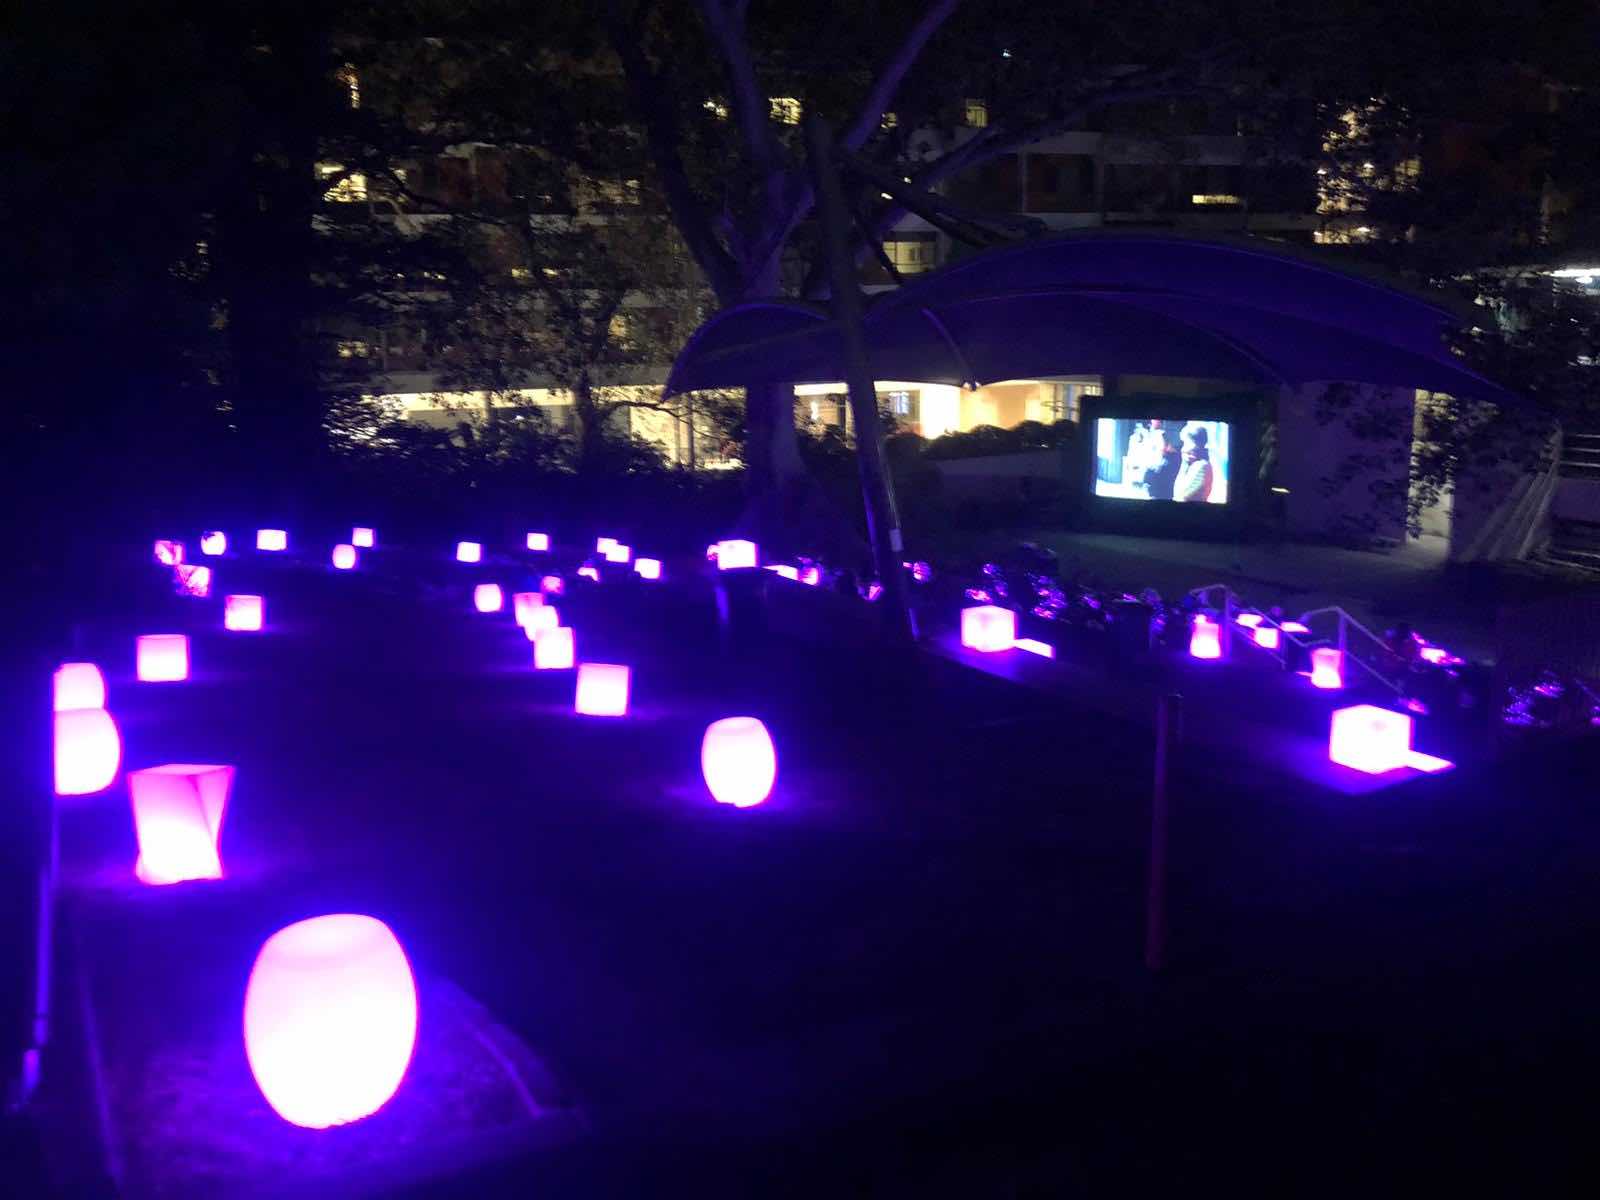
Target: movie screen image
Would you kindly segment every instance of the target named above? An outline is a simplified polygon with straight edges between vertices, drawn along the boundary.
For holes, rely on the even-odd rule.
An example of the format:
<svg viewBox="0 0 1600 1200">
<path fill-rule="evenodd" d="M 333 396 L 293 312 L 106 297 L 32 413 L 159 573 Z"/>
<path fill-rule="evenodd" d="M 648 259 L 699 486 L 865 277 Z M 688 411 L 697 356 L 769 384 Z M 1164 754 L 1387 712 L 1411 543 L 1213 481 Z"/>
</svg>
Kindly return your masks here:
<svg viewBox="0 0 1600 1200">
<path fill-rule="evenodd" d="M 1230 429 L 1226 422 L 1197 420 L 1099 418 L 1096 422 L 1096 473 L 1094 495 L 1120 499 L 1226 504 L 1229 494 Z"/>
</svg>

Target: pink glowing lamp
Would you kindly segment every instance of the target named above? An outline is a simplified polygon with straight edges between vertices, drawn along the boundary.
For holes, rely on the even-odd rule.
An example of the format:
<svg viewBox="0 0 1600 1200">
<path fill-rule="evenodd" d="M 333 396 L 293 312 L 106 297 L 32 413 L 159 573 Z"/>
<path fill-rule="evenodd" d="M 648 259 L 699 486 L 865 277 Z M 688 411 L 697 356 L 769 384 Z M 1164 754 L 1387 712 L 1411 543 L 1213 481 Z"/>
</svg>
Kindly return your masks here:
<svg viewBox="0 0 1600 1200">
<path fill-rule="evenodd" d="M 962 646 L 981 652 L 995 652 L 1012 649 L 1016 640 L 1016 615 L 1014 611 L 992 605 L 982 605 L 963 608 L 960 617 Z"/>
<path fill-rule="evenodd" d="M 184 561 L 184 547 L 182 542 L 166 539 L 159 539 L 154 542 L 153 554 L 156 562 L 164 566 L 173 567 Z"/>
<path fill-rule="evenodd" d="M 613 717 L 625 716 L 628 709 L 631 669 L 624 665 L 585 662 L 578 666 L 575 699 L 575 712 L 585 715 Z"/>
<path fill-rule="evenodd" d="M 1336 690 L 1342 689 L 1344 685 L 1343 675 L 1344 653 L 1333 647 L 1315 647 L 1310 651 L 1311 669 L 1310 683 L 1319 689 Z"/>
<path fill-rule="evenodd" d="M 565 587 L 563 578 L 558 575 L 546 575 L 542 577 L 540 585 L 541 591 L 548 595 L 560 595 L 564 593 Z"/>
<path fill-rule="evenodd" d="M 815 564 L 806 567 L 799 572 L 799 582 L 805 585 L 814 587 L 819 585 L 821 581 L 820 569 Z"/>
<path fill-rule="evenodd" d="M 747 569 L 756 567 L 758 562 L 758 547 L 753 541 L 739 539 L 729 539 L 716 543 L 718 568 L 721 570 Z"/>
<path fill-rule="evenodd" d="M 600 575 L 598 570 L 595 566 L 589 565 L 584 565 L 579 567 L 576 573 L 580 577 L 585 578 L 597 583 L 600 581 Z"/>
<path fill-rule="evenodd" d="M 147 634 L 136 638 L 136 677 L 142 682 L 173 682 L 187 679 L 189 670 L 188 637 L 180 634 Z"/>
<path fill-rule="evenodd" d="M 1205 660 L 1213 660 L 1222 658 L 1220 627 L 1203 614 L 1198 614 L 1192 627 L 1189 651 L 1193 658 Z"/>
<path fill-rule="evenodd" d="M 1281 630 L 1285 633 L 1300 636 L 1308 635 L 1311 631 L 1308 625 L 1296 620 L 1286 620 L 1280 623 Z"/>
<path fill-rule="evenodd" d="M 623 544 L 614 542 L 609 548 L 602 552 L 606 561 L 620 564 L 629 562 L 632 555 L 631 547 Z"/>
<path fill-rule="evenodd" d="M 768 564 L 766 569 L 782 578 L 798 582 L 800 572 L 796 566 L 789 564 Z"/>
<path fill-rule="evenodd" d="M 539 631 L 534 638 L 534 669 L 547 670 L 572 669 L 575 662 L 575 632 L 569 627 L 554 626 Z"/>
<path fill-rule="evenodd" d="M 58 667 L 53 676 L 53 711 L 60 712 L 81 709 L 98 709 L 105 707 L 106 691 L 103 673 L 96 664 L 87 662 L 67 662 Z"/>
<path fill-rule="evenodd" d="M 144 884 L 159 885 L 224 877 L 219 852 L 220 831 L 235 772 L 231 765 L 171 764 L 129 772 L 128 781 L 139 851 L 134 873 Z"/>
<path fill-rule="evenodd" d="M 541 605 L 530 610 L 521 626 L 530 642 L 536 640 L 539 635 L 547 630 L 557 628 L 560 623 L 558 609 L 552 605 Z"/>
<path fill-rule="evenodd" d="M 517 592 L 512 595 L 514 619 L 519 626 L 526 627 L 529 616 L 533 610 L 543 607 L 544 603 L 544 596 L 542 592 Z"/>
<path fill-rule="evenodd" d="M 282 928 L 264 943 L 251 970 L 244 1003 L 243 1028 L 247 1059 L 258 1087 L 275 1112 L 290 1124 L 318 1130 L 349 1123 L 375 1113 L 395 1094 L 406 1074 L 416 1042 L 418 1010 L 415 980 L 404 950 L 387 925 L 371 916 L 345 913 L 315 917 Z"/>
<path fill-rule="evenodd" d="M 264 598 L 258 595 L 240 594 L 226 596 L 224 602 L 224 628 L 230 631 L 259 631 L 263 628 L 264 612 Z"/>
<path fill-rule="evenodd" d="M 227 538 L 225 533 L 221 531 L 210 531 L 202 534 L 200 541 L 200 549 L 203 554 L 209 556 L 219 556 L 225 554 L 227 547 Z"/>
<path fill-rule="evenodd" d="M 354 547 L 368 549 L 375 547 L 375 530 L 370 527 L 352 527 L 350 544 Z"/>
<path fill-rule="evenodd" d="M 481 613 L 500 612 L 503 606 L 503 594 L 499 585 L 492 583 L 477 584 L 474 590 L 474 608 Z"/>
<path fill-rule="evenodd" d="M 1237 615 L 1235 619 L 1237 624 L 1249 628 L 1259 627 L 1263 620 L 1263 615 L 1256 612 L 1242 612 Z"/>
<path fill-rule="evenodd" d="M 480 543 L 467 541 L 459 541 L 456 547 L 456 560 L 465 563 L 477 563 L 481 561 L 482 555 L 482 548 Z"/>
<path fill-rule="evenodd" d="M 1276 627 L 1265 625 L 1255 625 L 1253 629 L 1253 637 L 1256 645 L 1269 650 L 1279 650 L 1281 643 L 1281 637 L 1280 630 Z"/>
<path fill-rule="evenodd" d="M 1332 715 L 1328 753 L 1331 761 L 1369 774 L 1381 774 L 1403 767 L 1433 772 L 1449 769 L 1453 764 L 1446 760 L 1411 750 L 1413 723 L 1409 715 L 1371 705 L 1357 705 L 1334 711 Z"/>
<path fill-rule="evenodd" d="M 55 712 L 53 719 L 54 790 L 58 796 L 90 795 L 105 790 L 115 780 L 121 757 L 121 744 L 118 729 L 111 715 L 103 707 L 85 707 Z"/>
<path fill-rule="evenodd" d="M 634 569 L 641 579 L 652 581 L 660 580 L 662 573 L 662 565 L 660 561 L 652 558 L 637 558 L 634 563 Z"/>
<path fill-rule="evenodd" d="M 284 529 L 257 529 L 256 546 L 258 551 L 275 552 L 285 551 L 287 547 L 287 534 Z"/>
<path fill-rule="evenodd" d="M 526 535 L 526 547 L 529 551 L 546 552 L 550 549 L 550 539 L 547 533 L 529 531 Z"/>
<path fill-rule="evenodd" d="M 351 570 L 357 565 L 357 552 L 353 544 L 338 544 L 333 547 L 331 558 L 332 566 L 339 570 Z"/>
<path fill-rule="evenodd" d="M 715 721 L 705 730 L 701 751 L 701 765 L 706 784 L 717 802 L 740 808 L 752 807 L 765 801 L 770 795 L 776 778 L 777 764 L 774 744 L 764 723 L 753 717 L 730 717 Z"/>
<path fill-rule="evenodd" d="M 173 568 L 177 592 L 181 595 L 204 598 L 209 595 L 213 576 L 211 567 L 199 564 L 179 563 Z"/>
<path fill-rule="evenodd" d="M 610 537 L 600 537 L 596 539 L 595 548 L 595 553 L 605 555 L 619 544 L 616 538 Z"/>
<path fill-rule="evenodd" d="M 1056 657 L 1056 649 L 1054 645 L 1036 639 L 1020 638 L 1014 641 L 1014 648 L 1046 658 L 1052 659 Z"/>
</svg>

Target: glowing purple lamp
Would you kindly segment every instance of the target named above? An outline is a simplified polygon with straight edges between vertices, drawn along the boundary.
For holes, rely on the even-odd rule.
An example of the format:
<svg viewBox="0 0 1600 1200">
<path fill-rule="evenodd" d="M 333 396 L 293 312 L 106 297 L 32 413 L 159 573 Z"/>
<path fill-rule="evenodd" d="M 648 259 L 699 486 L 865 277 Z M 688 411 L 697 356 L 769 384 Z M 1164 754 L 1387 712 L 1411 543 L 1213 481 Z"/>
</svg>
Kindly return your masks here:
<svg viewBox="0 0 1600 1200">
<path fill-rule="evenodd" d="M 1236 623 L 1247 628 L 1254 628 L 1260 626 L 1263 620 L 1263 615 L 1256 612 L 1241 612 L 1235 618 Z"/>
<path fill-rule="evenodd" d="M 799 581 L 799 569 L 793 564 L 769 564 L 766 569 L 782 578 L 792 581 Z"/>
<path fill-rule="evenodd" d="M 526 547 L 529 551 L 546 552 L 550 549 L 550 539 L 547 533 L 529 531 L 526 535 Z"/>
<path fill-rule="evenodd" d="M 578 665 L 575 698 L 575 712 L 585 715 L 613 717 L 625 716 L 628 709 L 630 682 L 630 668 L 625 665 L 586 662 Z"/>
<path fill-rule="evenodd" d="M 717 802 L 743 808 L 759 805 L 769 797 L 776 777 L 777 765 L 775 749 L 769 733 L 763 722 L 753 717 L 730 717 L 715 721 L 708 726 L 703 737 L 701 752 L 702 772 L 708 787 Z"/>
<path fill-rule="evenodd" d="M 287 547 L 287 534 L 285 530 L 279 529 L 264 529 L 257 529 L 256 547 L 258 551 L 275 552 L 285 551 Z"/>
<path fill-rule="evenodd" d="M 530 610 L 521 626 L 527 638 L 534 642 L 542 632 L 559 627 L 559 611 L 554 605 L 541 605 Z"/>
<path fill-rule="evenodd" d="M 224 602 L 224 628 L 230 631 L 259 631 L 263 628 L 264 610 L 264 598 L 258 595 L 239 594 L 226 596 Z"/>
<path fill-rule="evenodd" d="M 171 764 L 129 772 L 128 781 L 139 851 L 134 873 L 144 884 L 159 885 L 224 877 L 219 851 L 220 831 L 235 772 L 231 765 Z"/>
<path fill-rule="evenodd" d="M 542 577 L 540 585 L 541 591 L 548 595 L 559 595 L 565 593 L 564 581 L 561 576 L 550 574 Z"/>
<path fill-rule="evenodd" d="M 227 538 L 225 533 L 221 531 L 210 531 L 202 534 L 200 541 L 200 549 L 203 554 L 209 556 L 219 556 L 225 554 L 227 547 Z"/>
<path fill-rule="evenodd" d="M 575 662 L 575 636 L 572 628 L 556 626 L 540 630 L 534 637 L 534 667 L 540 670 L 571 669 Z"/>
<path fill-rule="evenodd" d="M 1262 624 L 1253 627 L 1253 637 L 1256 644 L 1264 649 L 1273 650 L 1279 650 L 1281 642 L 1280 630 L 1276 627 Z"/>
<path fill-rule="evenodd" d="M 353 544 L 338 544 L 333 547 L 331 558 L 332 565 L 336 570 L 352 570 L 357 564 L 357 552 Z"/>
<path fill-rule="evenodd" d="M 358 548 L 371 549 L 375 544 L 375 530 L 370 527 L 353 527 L 351 534 L 351 545 Z"/>
<path fill-rule="evenodd" d="M 136 638 L 136 677 L 142 682 L 173 682 L 187 679 L 189 670 L 188 637 L 180 634 L 147 634 Z"/>
<path fill-rule="evenodd" d="M 586 564 L 578 568 L 576 573 L 579 577 L 588 579 L 597 583 L 600 581 L 600 575 L 598 570 L 595 566 Z"/>
<path fill-rule="evenodd" d="M 1056 657 L 1056 649 L 1054 645 L 1036 639 L 1020 638 L 1014 641 L 1014 648 L 1042 657 L 1052 659 Z"/>
<path fill-rule="evenodd" d="M 1449 769 L 1453 764 L 1447 760 L 1411 750 L 1413 722 L 1409 715 L 1366 704 L 1339 709 L 1332 714 L 1328 754 L 1332 762 L 1370 774 L 1381 774 L 1403 767 L 1433 772 Z"/>
<path fill-rule="evenodd" d="M 533 610 L 543 607 L 544 603 L 544 596 L 542 592 L 517 592 L 512 594 L 514 620 L 519 626 L 526 627 L 529 617 Z"/>
<path fill-rule="evenodd" d="M 501 611 L 503 604 L 503 594 L 499 585 L 492 583 L 477 584 L 474 590 L 474 608 L 481 613 L 488 613 Z"/>
<path fill-rule="evenodd" d="M 1301 621 L 1293 620 L 1285 620 L 1280 623 L 1281 630 L 1285 633 L 1300 636 L 1308 635 L 1311 631 L 1309 627 Z"/>
<path fill-rule="evenodd" d="M 416 1040 L 418 1009 L 414 978 L 404 950 L 387 925 L 371 916 L 345 913 L 314 917 L 280 929 L 262 945 L 251 971 L 244 1004 L 243 1029 L 247 1058 L 258 1088 L 277 1114 L 292 1124 L 316 1130 L 346 1124 L 374 1114 L 396 1093 L 408 1070 Z"/>
<path fill-rule="evenodd" d="M 993 605 L 982 605 L 963 608 L 960 616 L 962 645 L 975 651 L 994 652 L 1013 649 L 1016 639 L 1016 615 L 1014 611 Z"/>
<path fill-rule="evenodd" d="M 154 542 L 153 554 L 156 562 L 163 566 L 173 567 L 184 561 L 184 548 L 183 543 L 168 539 L 159 539 Z"/>
<path fill-rule="evenodd" d="M 632 554 L 631 547 L 614 541 L 611 546 L 602 552 L 606 561 L 620 564 L 629 562 Z"/>
<path fill-rule="evenodd" d="M 1311 669 L 1310 681 L 1313 686 L 1321 689 L 1334 690 L 1342 689 L 1344 685 L 1343 673 L 1344 653 L 1333 647 L 1315 647 L 1310 651 Z"/>
<path fill-rule="evenodd" d="M 59 712 L 81 709 L 98 709 L 105 707 L 106 691 L 103 673 L 96 664 L 87 662 L 68 662 L 60 665 L 53 675 L 53 710 Z"/>
<path fill-rule="evenodd" d="M 105 790 L 115 780 L 121 757 L 121 744 L 118 729 L 111 715 L 103 707 L 85 707 L 55 712 L 53 719 L 54 790 L 58 796 L 90 795 Z"/>
<path fill-rule="evenodd" d="M 716 559 L 720 570 L 748 569 L 756 567 L 758 562 L 758 547 L 754 542 L 742 539 L 729 539 L 716 543 L 717 552 Z"/>
<path fill-rule="evenodd" d="M 477 563 L 481 561 L 482 555 L 482 548 L 480 543 L 467 541 L 459 541 L 456 547 L 456 560 L 463 563 Z"/>
<path fill-rule="evenodd" d="M 211 567 L 200 564 L 180 563 L 173 567 L 177 594 L 200 598 L 206 598 L 209 594 L 213 576 Z"/>
<path fill-rule="evenodd" d="M 1197 614 L 1192 627 L 1189 651 L 1193 658 L 1205 660 L 1220 659 L 1222 655 L 1220 635 L 1220 627 L 1204 614 Z"/>
<path fill-rule="evenodd" d="M 662 573 L 662 565 L 660 561 L 652 558 L 637 558 L 634 563 L 634 569 L 641 579 L 652 581 L 660 580 Z"/>
</svg>

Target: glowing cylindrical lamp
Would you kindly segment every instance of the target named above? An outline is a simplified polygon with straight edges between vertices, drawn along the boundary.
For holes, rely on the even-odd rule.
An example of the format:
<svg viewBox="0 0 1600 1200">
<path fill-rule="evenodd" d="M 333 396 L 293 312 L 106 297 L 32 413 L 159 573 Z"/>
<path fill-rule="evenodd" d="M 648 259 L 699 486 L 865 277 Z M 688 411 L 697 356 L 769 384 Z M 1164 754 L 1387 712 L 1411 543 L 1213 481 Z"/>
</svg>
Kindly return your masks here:
<svg viewBox="0 0 1600 1200">
<path fill-rule="evenodd" d="M 1312 670 L 1310 680 L 1312 685 L 1321 689 L 1336 690 L 1344 686 L 1343 675 L 1344 653 L 1333 647 L 1314 647 L 1310 653 Z"/>
<path fill-rule="evenodd" d="M 121 744 L 117 726 L 109 713 L 102 707 L 86 707 L 56 712 L 54 716 L 54 785 L 56 794 L 64 796 L 87 795 L 102 791 L 114 781 L 120 764 Z"/>
<path fill-rule="evenodd" d="M 286 550 L 287 544 L 287 532 L 280 529 L 257 529 L 256 547 L 260 551 L 278 552 Z"/>
<path fill-rule="evenodd" d="M 753 717 L 729 717 L 711 723 L 704 734 L 701 751 L 701 765 L 706 784 L 717 802 L 742 808 L 761 804 L 770 794 L 776 777 L 777 765 L 775 749 L 770 735 L 763 722 Z"/>
<path fill-rule="evenodd" d="M 260 631 L 263 625 L 264 611 L 264 599 L 260 595 L 226 595 L 224 602 L 224 628 L 231 631 Z"/>
<path fill-rule="evenodd" d="M 625 665 L 594 663 L 583 663 L 578 666 L 575 700 L 575 710 L 578 714 L 613 717 L 627 715 L 630 685 L 630 668 Z"/>
<path fill-rule="evenodd" d="M 963 646 L 981 652 L 993 652 L 1012 649 L 1016 638 L 1016 612 L 992 604 L 962 608 L 961 613 L 961 641 Z"/>
<path fill-rule="evenodd" d="M 154 542 L 153 554 L 156 562 L 165 566 L 175 566 L 184 561 L 184 548 L 183 543 L 167 539 L 159 539 Z"/>
<path fill-rule="evenodd" d="M 531 551 L 542 552 L 548 551 L 550 547 L 550 539 L 547 533 L 530 531 L 526 535 L 526 548 Z"/>
<path fill-rule="evenodd" d="M 575 634 L 571 628 L 558 626 L 540 630 L 534 638 L 534 667 L 541 670 L 560 669 L 571 669 L 575 662 Z"/>
<path fill-rule="evenodd" d="M 251 970 L 244 1003 L 243 1028 L 247 1058 L 258 1088 L 278 1115 L 294 1125 L 316 1129 L 345 1124 L 373 1114 L 395 1094 L 405 1076 L 415 1047 L 418 1013 L 415 983 L 405 952 L 387 925 L 371 916 L 344 913 L 321 916 L 298 922 L 274 933 L 262 947 Z"/>
<path fill-rule="evenodd" d="M 358 548 L 372 548 L 375 544 L 375 530 L 369 527 L 353 527 L 351 537 L 351 545 Z"/>
<path fill-rule="evenodd" d="M 151 634 L 138 636 L 136 640 L 136 676 L 141 682 L 169 682 L 187 680 L 189 670 L 188 637 L 180 634 Z"/>
<path fill-rule="evenodd" d="M 218 556 L 226 553 L 227 543 L 226 533 L 220 531 L 212 531 L 201 534 L 200 542 L 200 548 L 203 554 L 210 556 Z"/>
<path fill-rule="evenodd" d="M 349 570 L 355 567 L 357 560 L 357 553 L 353 544 L 336 544 L 332 551 L 332 564 L 335 569 L 344 570 Z"/>
<path fill-rule="evenodd" d="M 76 709 L 96 709 L 105 707 L 106 693 L 104 675 L 96 664 L 85 662 L 68 662 L 58 667 L 53 677 L 53 708 L 56 713 Z"/>
<path fill-rule="evenodd" d="M 1274 650 L 1279 649 L 1281 641 L 1280 631 L 1277 627 L 1265 625 L 1255 625 L 1253 629 L 1253 637 L 1257 645 L 1265 649 Z"/>
<path fill-rule="evenodd" d="M 1222 655 L 1220 633 L 1220 627 L 1203 614 L 1196 616 L 1192 627 L 1189 651 L 1193 658 L 1210 660 L 1220 659 Z"/>
<path fill-rule="evenodd" d="M 478 584 L 474 590 L 474 605 L 477 611 L 481 613 L 499 612 L 503 606 L 503 594 L 499 585 L 492 583 Z"/>
<path fill-rule="evenodd" d="M 740 539 L 729 539 L 716 543 L 717 553 L 716 557 L 719 569 L 726 570 L 754 568 L 758 563 L 758 547 L 753 541 Z"/>
<path fill-rule="evenodd" d="M 532 612 L 544 606 L 544 597 L 542 592 L 518 592 L 512 594 L 514 619 L 518 625 L 525 628 Z"/>
<path fill-rule="evenodd" d="M 466 541 L 459 541 L 456 547 L 456 560 L 465 563 L 477 563 L 481 561 L 482 553 L 481 543 Z"/>
<path fill-rule="evenodd" d="M 634 563 L 634 570 L 642 579 L 654 581 L 661 579 L 662 567 L 661 561 L 651 558 L 637 558 Z"/>
<path fill-rule="evenodd" d="M 235 772 L 231 765 L 170 764 L 128 773 L 128 781 L 139 851 L 135 874 L 145 884 L 158 885 L 224 877 L 219 851 L 220 830 Z"/>
</svg>

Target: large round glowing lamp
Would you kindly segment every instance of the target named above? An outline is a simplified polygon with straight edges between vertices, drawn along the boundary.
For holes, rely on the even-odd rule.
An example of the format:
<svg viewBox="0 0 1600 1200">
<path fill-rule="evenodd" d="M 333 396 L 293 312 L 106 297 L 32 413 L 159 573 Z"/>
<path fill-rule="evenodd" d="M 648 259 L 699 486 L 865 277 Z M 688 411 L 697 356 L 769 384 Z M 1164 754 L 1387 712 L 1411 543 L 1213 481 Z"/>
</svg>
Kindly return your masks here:
<svg viewBox="0 0 1600 1200">
<path fill-rule="evenodd" d="M 503 606 L 503 595 L 499 584 L 488 583 L 477 585 L 474 590 L 474 605 L 477 611 L 481 613 L 499 612 Z"/>
<path fill-rule="evenodd" d="M 61 710 L 54 714 L 54 781 L 56 794 L 63 796 L 90 795 L 104 790 L 114 781 L 120 764 L 121 744 L 117 726 L 108 712 L 102 707 Z"/>
<path fill-rule="evenodd" d="M 95 663 L 81 662 L 70 662 L 61 664 L 53 676 L 53 709 L 57 712 L 88 708 L 93 709 L 104 708 L 106 696 L 104 676 Z"/>
<path fill-rule="evenodd" d="M 711 723 L 704 734 L 701 751 L 701 765 L 706 784 L 717 802 L 743 808 L 761 804 L 770 794 L 776 777 L 777 763 L 774 745 L 767 729 L 759 719 L 752 717 L 729 717 Z"/>
<path fill-rule="evenodd" d="M 150 634 L 138 636 L 136 640 L 136 677 L 143 682 L 173 682 L 187 679 L 189 671 L 188 637 L 181 634 Z"/>
<path fill-rule="evenodd" d="M 284 927 L 264 942 L 251 971 L 245 997 L 243 1027 L 247 1058 L 258 1088 L 278 1115 L 292 1124 L 317 1130 L 349 1123 L 375 1113 L 395 1094 L 408 1069 L 416 1039 L 418 1013 L 415 983 L 405 952 L 387 925 L 371 916 L 344 913 L 319 916 Z"/>
<path fill-rule="evenodd" d="M 357 552 L 353 544 L 336 544 L 332 551 L 332 566 L 339 570 L 349 570 L 355 568 L 357 561 Z"/>
</svg>

